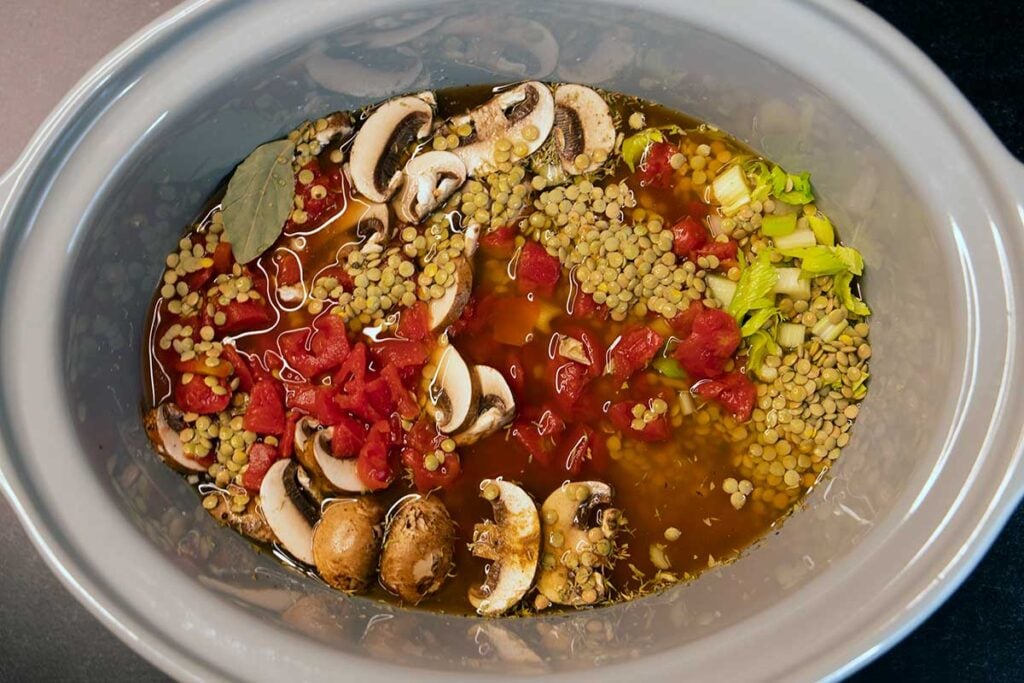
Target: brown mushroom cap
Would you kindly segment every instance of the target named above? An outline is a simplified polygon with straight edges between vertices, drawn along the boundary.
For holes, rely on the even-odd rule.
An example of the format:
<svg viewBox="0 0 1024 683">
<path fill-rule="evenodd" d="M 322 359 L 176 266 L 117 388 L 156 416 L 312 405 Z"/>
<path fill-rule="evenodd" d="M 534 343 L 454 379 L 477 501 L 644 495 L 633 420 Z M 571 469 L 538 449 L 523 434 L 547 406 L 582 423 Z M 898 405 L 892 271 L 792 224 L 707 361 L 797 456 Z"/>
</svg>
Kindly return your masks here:
<svg viewBox="0 0 1024 683">
<path fill-rule="evenodd" d="M 376 569 L 383 535 L 384 506 L 371 496 L 352 499 L 339 499 L 327 505 L 313 531 L 312 548 L 314 562 L 321 577 L 332 587 L 348 592 L 358 592 L 366 589 Z"/>
<path fill-rule="evenodd" d="M 452 569 L 455 535 L 454 525 L 446 508 L 436 497 L 412 497 L 400 503 L 387 528 L 380 564 L 380 580 L 383 586 L 406 602 L 416 604 L 442 587 Z"/>
<path fill-rule="evenodd" d="M 432 96 L 405 96 L 385 102 L 369 116 L 355 136 L 350 155 L 350 173 L 356 190 L 372 202 L 386 202 L 396 191 L 400 182 L 402 157 L 411 143 L 429 134 L 433 117 Z"/>
</svg>

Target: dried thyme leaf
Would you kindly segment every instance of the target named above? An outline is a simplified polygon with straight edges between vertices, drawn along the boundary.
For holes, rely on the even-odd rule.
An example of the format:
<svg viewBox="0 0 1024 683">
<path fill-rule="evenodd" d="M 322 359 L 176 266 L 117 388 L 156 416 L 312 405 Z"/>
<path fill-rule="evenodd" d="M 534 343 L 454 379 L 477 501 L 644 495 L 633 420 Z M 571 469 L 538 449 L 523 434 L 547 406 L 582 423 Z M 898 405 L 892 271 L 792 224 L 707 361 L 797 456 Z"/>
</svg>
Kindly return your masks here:
<svg viewBox="0 0 1024 683">
<path fill-rule="evenodd" d="M 236 169 L 227 187 L 222 209 L 226 234 L 237 262 L 243 264 L 255 259 L 276 241 L 292 208 L 295 178 L 292 162 L 296 144 L 289 140 L 279 140 L 262 145 L 254 150 Z"/>
</svg>

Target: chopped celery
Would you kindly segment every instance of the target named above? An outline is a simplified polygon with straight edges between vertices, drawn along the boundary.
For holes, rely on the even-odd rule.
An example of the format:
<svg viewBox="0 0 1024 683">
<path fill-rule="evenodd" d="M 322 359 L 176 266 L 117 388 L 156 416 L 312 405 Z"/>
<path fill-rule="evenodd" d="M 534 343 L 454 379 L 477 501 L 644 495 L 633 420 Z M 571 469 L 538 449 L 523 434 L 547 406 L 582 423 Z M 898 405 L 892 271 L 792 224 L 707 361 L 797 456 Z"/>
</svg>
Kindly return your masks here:
<svg viewBox="0 0 1024 683">
<path fill-rule="evenodd" d="M 866 383 L 870 376 L 870 374 L 866 372 L 862 372 L 859 379 L 855 381 L 851 387 L 852 393 L 852 397 L 856 400 L 862 400 L 867 392 L 867 388 Z"/>
<path fill-rule="evenodd" d="M 830 247 L 835 245 L 835 234 L 834 229 L 828 217 L 824 214 L 820 212 L 807 216 L 808 222 L 816 238 L 818 243 Z"/>
<path fill-rule="evenodd" d="M 777 307 L 771 306 L 756 310 L 744 324 L 741 329 L 741 336 L 746 337 L 751 336 L 762 328 L 767 323 L 780 315 Z"/>
<path fill-rule="evenodd" d="M 652 365 L 657 372 L 662 375 L 672 379 L 684 379 L 687 375 L 677 360 L 670 357 L 660 356 L 652 362 Z"/>
<path fill-rule="evenodd" d="M 810 203 L 814 198 L 810 182 L 810 175 L 807 171 L 799 174 L 788 174 L 776 165 L 771 171 L 772 193 L 777 199 L 788 204 L 799 205 Z"/>
<path fill-rule="evenodd" d="M 835 275 L 833 289 L 847 310 L 852 314 L 861 317 L 867 316 L 871 314 L 870 308 L 859 298 L 853 294 L 851 285 L 853 276 L 852 272 L 849 271 Z"/>
<path fill-rule="evenodd" d="M 721 206 L 723 213 L 727 216 L 733 215 L 746 205 L 750 203 L 751 197 L 742 169 L 737 165 L 732 165 L 725 171 L 719 174 L 712 182 L 712 188 L 715 198 Z"/>
<path fill-rule="evenodd" d="M 806 332 L 806 328 L 803 324 L 785 323 L 781 323 L 778 328 L 777 339 L 779 345 L 784 348 L 796 348 L 804 343 Z"/>
<path fill-rule="evenodd" d="M 800 259 L 802 273 L 808 277 L 815 277 L 825 275 L 834 275 L 846 270 L 848 266 L 841 258 L 834 253 L 833 248 L 822 246 L 812 246 L 801 248 L 780 250 L 784 256 Z"/>
<path fill-rule="evenodd" d="M 832 248 L 834 254 L 846 264 L 849 271 L 855 275 L 859 275 L 863 274 L 863 269 L 864 265 L 863 258 L 859 252 L 854 248 L 843 246 L 836 246 Z"/>
<path fill-rule="evenodd" d="M 790 234 L 774 238 L 773 242 L 775 247 L 780 250 L 786 250 L 806 248 L 816 245 L 816 239 L 814 233 L 809 229 L 804 228 L 796 230 Z"/>
<path fill-rule="evenodd" d="M 707 275 L 706 282 L 716 300 L 724 307 L 728 307 L 734 297 L 738 284 L 725 277 L 717 275 Z"/>
<path fill-rule="evenodd" d="M 635 171 L 635 167 L 641 162 L 647 149 L 652 143 L 665 141 L 665 134 L 661 131 L 666 131 L 670 134 L 681 134 L 685 132 L 678 126 L 674 124 L 657 128 L 648 128 L 624 139 L 621 148 L 621 155 L 631 172 Z"/>
<path fill-rule="evenodd" d="M 848 326 L 848 322 L 844 319 L 838 323 L 832 323 L 826 315 L 813 326 L 811 332 L 825 342 L 831 342 L 836 340 L 842 332 Z"/>
<path fill-rule="evenodd" d="M 771 174 L 766 163 L 759 160 L 746 162 L 744 169 L 749 179 L 753 182 L 755 186 L 751 193 L 751 200 L 764 202 L 770 195 L 772 190 L 771 178 Z"/>
<path fill-rule="evenodd" d="M 782 268 L 777 268 L 778 279 L 774 288 L 775 293 L 787 295 L 797 299 L 801 299 L 806 300 L 810 299 L 810 280 L 801 277 L 802 269 L 795 267 L 786 267 Z"/>
<path fill-rule="evenodd" d="M 742 272 L 734 294 L 726 310 L 740 323 L 750 310 L 773 305 L 774 299 L 772 292 L 777 279 L 776 269 L 771 265 L 768 252 L 762 252 L 753 263 Z"/>
<path fill-rule="evenodd" d="M 761 231 L 764 235 L 776 238 L 792 234 L 796 228 L 797 218 L 796 214 L 787 214 L 775 215 L 771 214 L 764 216 L 761 223 Z"/>
<path fill-rule="evenodd" d="M 774 354 L 779 354 L 779 347 L 769 334 L 764 331 L 759 331 L 750 337 L 746 367 L 750 371 L 754 371 L 760 378 L 764 360 L 769 353 Z"/>
</svg>

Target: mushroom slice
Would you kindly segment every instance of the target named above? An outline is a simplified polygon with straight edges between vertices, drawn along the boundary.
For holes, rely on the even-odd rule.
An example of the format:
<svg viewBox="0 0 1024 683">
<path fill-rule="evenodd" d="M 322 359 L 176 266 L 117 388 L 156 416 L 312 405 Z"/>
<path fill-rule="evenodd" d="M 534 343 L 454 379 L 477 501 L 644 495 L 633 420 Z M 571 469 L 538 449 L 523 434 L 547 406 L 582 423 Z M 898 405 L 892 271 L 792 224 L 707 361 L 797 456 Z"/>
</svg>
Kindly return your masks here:
<svg viewBox="0 0 1024 683">
<path fill-rule="evenodd" d="M 146 414 L 144 422 L 146 432 L 158 453 L 175 469 L 188 472 L 205 472 L 208 468 L 185 453 L 180 434 L 187 426 L 183 412 L 175 403 L 167 402 L 155 407 Z"/>
<path fill-rule="evenodd" d="M 613 151 L 616 137 L 616 132 L 608 105 L 602 97 L 591 88 L 574 84 L 559 86 L 555 93 L 554 139 L 563 170 L 570 175 L 593 172 L 600 167 Z"/>
<path fill-rule="evenodd" d="M 476 252 L 478 248 L 481 235 L 481 224 L 474 222 L 466 226 L 464 233 L 464 252 L 467 257 L 472 257 Z"/>
<path fill-rule="evenodd" d="M 317 432 L 312 439 L 312 443 L 307 445 L 311 452 L 316 466 L 329 487 L 343 492 L 365 492 L 369 490 L 363 482 L 358 472 L 356 458 L 335 458 L 331 452 L 331 440 L 333 436 L 333 428 L 329 427 Z"/>
<path fill-rule="evenodd" d="M 400 182 L 402 157 L 410 144 L 430 134 L 433 115 L 431 103 L 421 96 L 406 96 L 387 101 L 371 113 L 355 136 L 350 155 L 350 171 L 355 189 L 372 202 L 386 202 L 396 191 Z"/>
<path fill-rule="evenodd" d="M 475 525 L 471 550 L 475 556 L 492 561 L 486 572 L 487 577 L 482 587 L 470 589 L 469 599 L 480 615 L 487 616 L 499 616 L 515 606 L 531 588 L 537 569 L 540 553 L 540 520 L 535 503 L 523 489 L 516 485 L 499 479 L 481 481 L 481 495 L 491 502 L 495 520 Z"/>
<path fill-rule="evenodd" d="M 473 177 L 493 168 L 496 146 L 499 140 L 522 141 L 527 145 L 527 156 L 537 150 L 546 140 L 554 123 L 555 113 L 554 99 L 547 86 L 540 82 L 530 81 L 508 90 L 502 91 L 486 103 L 464 115 L 452 118 L 451 123 L 452 128 L 465 124 L 471 125 L 474 131 L 469 138 L 452 151 L 465 163 L 468 176 Z M 529 127 L 534 128 L 537 135 L 531 141 L 523 133 Z"/>
<path fill-rule="evenodd" d="M 404 171 L 404 182 L 401 189 L 393 201 L 394 210 L 401 220 L 411 224 L 418 224 L 453 194 L 466 181 L 466 169 L 461 159 L 453 153 L 445 151 L 428 151 L 412 158 L 406 165 Z"/>
<path fill-rule="evenodd" d="M 513 394 L 503 375 L 492 366 L 476 365 L 473 369 L 479 388 L 480 396 L 478 414 L 469 426 L 453 437 L 458 445 L 470 445 L 496 432 L 514 419 L 516 406 Z"/>
<path fill-rule="evenodd" d="M 460 431 L 477 412 L 479 397 L 479 387 L 469 365 L 454 346 L 449 345 L 442 351 L 429 386 L 429 397 L 434 409 L 434 415 L 438 428 L 442 433 L 449 434 Z"/>
<path fill-rule="evenodd" d="M 558 355 L 569 360 L 575 361 L 587 366 L 592 365 L 592 361 L 582 341 L 574 337 L 566 335 L 560 335 L 557 348 Z"/>
<path fill-rule="evenodd" d="M 455 262 L 455 269 L 452 282 L 448 284 L 441 298 L 431 300 L 428 306 L 428 320 L 431 331 L 438 332 L 455 322 L 460 316 L 470 296 L 473 282 L 473 275 L 469 260 L 465 258 L 458 258 Z"/>
<path fill-rule="evenodd" d="M 368 240 L 363 246 L 365 252 L 369 244 L 375 240 L 381 245 L 391 238 L 391 225 L 390 214 L 386 203 L 373 203 L 368 206 L 358 220 L 356 228 L 357 236 Z"/>
<path fill-rule="evenodd" d="M 315 564 L 312 553 L 312 534 L 313 526 L 318 517 L 318 511 L 315 505 L 307 498 L 299 479 L 300 466 L 293 460 L 279 460 L 268 469 L 260 488 L 260 503 L 263 514 L 274 535 L 283 548 L 295 558 L 309 565 Z"/>
<path fill-rule="evenodd" d="M 538 591 L 555 604 L 581 605 L 592 604 L 605 597 L 607 589 L 601 569 L 611 566 L 615 535 L 621 522 L 621 512 L 611 507 L 612 488 L 601 481 L 566 482 L 548 496 L 541 508 L 541 516 L 543 520 L 544 556 L 537 584 Z"/>
</svg>

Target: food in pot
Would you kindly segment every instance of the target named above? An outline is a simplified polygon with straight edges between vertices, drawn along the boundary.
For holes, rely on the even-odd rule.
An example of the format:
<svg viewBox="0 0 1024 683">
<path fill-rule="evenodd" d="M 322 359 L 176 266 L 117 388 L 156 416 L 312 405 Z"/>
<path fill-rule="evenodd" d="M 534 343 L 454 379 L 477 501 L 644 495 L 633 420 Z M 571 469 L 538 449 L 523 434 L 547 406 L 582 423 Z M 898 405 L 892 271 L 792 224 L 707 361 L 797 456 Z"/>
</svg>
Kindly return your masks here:
<svg viewBox="0 0 1024 683">
<path fill-rule="evenodd" d="M 414 93 L 302 124 L 285 139 L 264 143 L 245 159 L 172 252 L 151 309 L 147 366 L 153 389 L 144 424 L 160 456 L 199 488 L 203 506 L 221 523 L 291 558 L 292 565 L 343 591 L 427 608 L 495 617 L 601 606 L 686 582 L 708 568 L 730 561 L 781 521 L 824 476 L 848 442 L 869 380 L 869 309 L 858 291 L 865 264 L 857 250 L 842 244 L 806 173 L 789 173 L 713 127 L 646 101 L 576 83 L 527 83 Z"/>
</svg>

